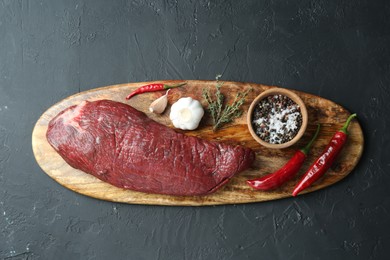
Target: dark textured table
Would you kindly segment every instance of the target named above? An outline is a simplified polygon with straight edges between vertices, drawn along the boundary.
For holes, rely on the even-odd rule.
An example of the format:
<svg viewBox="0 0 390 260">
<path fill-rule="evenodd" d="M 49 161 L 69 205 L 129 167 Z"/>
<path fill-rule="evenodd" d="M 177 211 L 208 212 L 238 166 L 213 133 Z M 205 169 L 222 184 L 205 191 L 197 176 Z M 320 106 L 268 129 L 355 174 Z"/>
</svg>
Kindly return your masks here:
<svg viewBox="0 0 390 260">
<path fill-rule="evenodd" d="M 34 1 L 0 0 L 0 259 L 386 259 L 390 251 L 389 215 L 390 209 L 390 136 L 387 129 L 390 125 L 390 1 L 355 1 L 174 1 L 85 1 Z M 263 203 L 209 207 L 169 207 L 120 204 L 97 200 L 77 194 L 61 186 L 47 176 L 36 163 L 31 148 L 31 134 L 35 122 L 46 109 L 63 98 L 81 91 L 119 83 L 166 79 L 214 79 L 217 74 L 222 74 L 224 80 L 253 82 L 299 90 L 332 100 L 357 114 L 365 134 L 365 150 L 358 166 L 345 180 L 324 190 L 298 197 Z"/>
</svg>

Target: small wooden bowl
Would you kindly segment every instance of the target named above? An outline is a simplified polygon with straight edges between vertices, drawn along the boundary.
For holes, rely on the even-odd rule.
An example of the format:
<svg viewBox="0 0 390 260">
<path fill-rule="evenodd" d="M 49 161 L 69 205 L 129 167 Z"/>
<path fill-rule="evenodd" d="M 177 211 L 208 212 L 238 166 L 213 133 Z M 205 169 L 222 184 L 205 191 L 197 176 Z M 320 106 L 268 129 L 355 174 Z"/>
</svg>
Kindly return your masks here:
<svg viewBox="0 0 390 260">
<path fill-rule="evenodd" d="M 288 147 L 292 145 L 298 141 L 303 135 L 306 130 L 308 121 L 308 115 L 306 107 L 304 103 L 300 97 L 292 91 L 282 88 L 272 88 L 263 92 L 254 99 L 249 108 L 247 116 L 247 122 L 248 128 L 253 138 L 259 143 L 264 146 L 268 148 L 280 149 Z M 298 132 L 294 138 L 287 142 L 279 144 L 272 144 L 265 141 L 260 138 L 255 132 L 252 125 L 252 118 L 254 109 L 257 104 L 263 99 L 268 96 L 273 95 L 280 95 L 288 96 L 294 102 L 299 105 L 302 118 L 302 124 Z"/>
</svg>

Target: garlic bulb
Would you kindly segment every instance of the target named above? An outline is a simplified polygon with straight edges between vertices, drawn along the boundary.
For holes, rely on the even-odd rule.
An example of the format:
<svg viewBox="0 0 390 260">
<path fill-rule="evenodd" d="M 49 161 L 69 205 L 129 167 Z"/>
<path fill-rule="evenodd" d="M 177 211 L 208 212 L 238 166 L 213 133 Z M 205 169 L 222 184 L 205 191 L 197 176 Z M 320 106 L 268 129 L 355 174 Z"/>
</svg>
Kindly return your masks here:
<svg viewBox="0 0 390 260">
<path fill-rule="evenodd" d="M 170 118 L 174 126 L 183 130 L 192 130 L 196 129 L 199 125 L 200 121 L 204 114 L 203 108 L 200 102 L 189 97 L 181 98 L 171 106 Z"/>
<path fill-rule="evenodd" d="M 165 109 L 167 106 L 168 101 L 167 96 L 168 96 L 169 88 L 166 93 L 162 96 L 157 99 L 151 103 L 149 107 L 149 111 L 155 113 L 159 114 L 163 113 Z"/>
</svg>

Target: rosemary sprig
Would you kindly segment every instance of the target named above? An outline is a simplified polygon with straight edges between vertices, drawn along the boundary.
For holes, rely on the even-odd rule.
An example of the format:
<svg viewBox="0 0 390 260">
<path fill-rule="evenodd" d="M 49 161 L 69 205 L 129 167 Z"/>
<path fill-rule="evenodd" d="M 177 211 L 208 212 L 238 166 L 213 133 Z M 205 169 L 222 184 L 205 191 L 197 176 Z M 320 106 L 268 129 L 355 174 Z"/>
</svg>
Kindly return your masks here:
<svg viewBox="0 0 390 260">
<path fill-rule="evenodd" d="M 220 90 L 224 82 L 219 82 L 217 77 L 216 90 L 214 94 L 214 99 L 212 96 L 208 88 L 203 89 L 202 97 L 206 100 L 208 106 L 208 110 L 210 113 L 213 120 L 213 131 L 215 131 L 219 128 L 224 124 L 232 122 L 236 118 L 240 117 L 242 114 L 240 107 L 245 103 L 245 99 L 248 94 L 252 89 L 251 88 L 243 92 L 238 92 L 236 95 L 234 100 L 232 104 L 227 104 L 224 106 L 225 97 Z"/>
</svg>

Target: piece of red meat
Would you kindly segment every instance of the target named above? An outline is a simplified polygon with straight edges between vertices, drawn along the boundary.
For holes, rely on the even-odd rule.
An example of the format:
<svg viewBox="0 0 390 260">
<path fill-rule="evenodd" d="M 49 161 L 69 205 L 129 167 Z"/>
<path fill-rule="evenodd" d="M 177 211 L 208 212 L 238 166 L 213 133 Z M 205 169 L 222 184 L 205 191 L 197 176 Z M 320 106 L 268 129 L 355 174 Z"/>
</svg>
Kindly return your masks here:
<svg viewBox="0 0 390 260">
<path fill-rule="evenodd" d="M 91 174 L 104 181 L 121 188 L 150 193 L 177 195 L 204 195 L 214 192 L 236 174 L 250 167 L 256 155 L 251 149 L 238 146 L 233 146 L 184 135 L 154 121 L 141 112 L 128 105 L 108 100 L 100 100 L 92 102 L 85 101 L 78 105 L 67 108 L 50 121 L 46 135 L 50 144 L 68 164 L 87 173 Z"/>
</svg>

